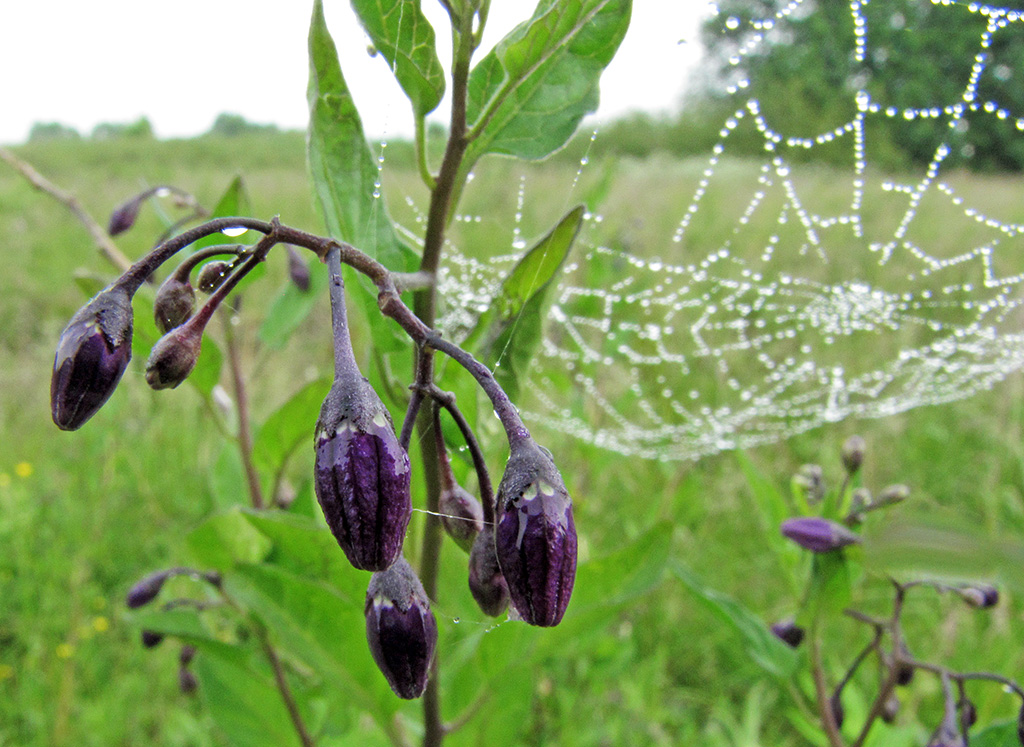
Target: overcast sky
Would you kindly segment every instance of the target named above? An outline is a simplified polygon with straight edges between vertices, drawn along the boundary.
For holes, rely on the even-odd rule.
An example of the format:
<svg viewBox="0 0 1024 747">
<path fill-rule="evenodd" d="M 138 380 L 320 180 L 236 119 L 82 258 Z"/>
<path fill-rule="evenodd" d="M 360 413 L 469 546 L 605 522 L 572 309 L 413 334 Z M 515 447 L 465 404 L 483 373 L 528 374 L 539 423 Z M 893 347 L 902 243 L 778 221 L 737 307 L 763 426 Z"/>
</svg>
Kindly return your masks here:
<svg viewBox="0 0 1024 747">
<path fill-rule="evenodd" d="M 137 0 L 52 0 L 37 2 L 4 1 L 0 10 L 0 144 L 24 141 L 33 123 L 55 121 L 70 125 L 87 135 L 98 122 L 128 122 L 147 115 L 160 137 L 190 136 L 207 130 L 220 112 L 235 112 L 254 122 L 274 123 L 287 128 L 303 128 L 306 122 L 307 34 L 312 2 L 243 0 L 177 0 L 171 4 Z M 674 110 L 701 54 L 696 30 L 701 19 L 714 11 L 706 0 L 635 0 L 631 27 L 618 55 L 602 78 L 600 117 L 638 109 L 657 112 Z M 325 0 L 325 16 L 339 49 L 342 65 L 369 134 L 374 136 L 407 134 L 412 130 L 406 104 L 383 59 L 367 56 L 367 41 L 346 0 Z M 534 3 L 521 0 L 492 0 L 484 50 L 531 13 Z M 449 35 L 443 31 L 446 18 L 437 0 L 422 0 L 424 10 L 435 26 L 442 63 L 449 59 Z"/>
</svg>

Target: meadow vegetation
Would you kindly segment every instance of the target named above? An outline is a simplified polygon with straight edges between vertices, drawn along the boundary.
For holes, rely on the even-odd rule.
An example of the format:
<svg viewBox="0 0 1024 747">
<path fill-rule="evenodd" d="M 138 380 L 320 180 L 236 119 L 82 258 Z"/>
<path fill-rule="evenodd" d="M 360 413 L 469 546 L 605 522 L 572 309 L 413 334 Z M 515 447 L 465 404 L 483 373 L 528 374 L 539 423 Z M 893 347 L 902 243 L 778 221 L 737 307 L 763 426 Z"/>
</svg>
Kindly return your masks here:
<svg viewBox="0 0 1024 747">
<path fill-rule="evenodd" d="M 144 385 L 141 361 L 134 361 L 116 395 L 88 428 L 64 434 L 51 423 L 46 400 L 55 340 L 84 297 L 72 278 L 77 274 L 113 277 L 80 226 L 63 208 L 4 167 L 0 171 L 0 229 L 5 237 L 0 285 L 0 445 L 0 745 L 223 745 L 201 703 L 178 692 L 174 650 L 144 650 L 122 602 L 127 588 L 146 571 L 178 564 L 188 553 L 184 538 L 205 516 L 245 498 L 231 493 L 218 466 L 224 443 L 195 392 L 154 393 Z M 645 533 L 663 531 L 670 537 L 666 565 L 652 578 L 636 580 L 646 593 L 617 606 L 595 634 L 569 641 L 530 674 L 529 709 L 508 744 L 806 745 L 794 727 L 790 694 L 751 661 L 736 633 L 672 573 L 677 563 L 770 622 L 793 614 L 791 582 L 772 560 L 779 533 L 743 475 L 737 453 L 723 453 L 691 463 L 645 461 L 618 456 L 556 434 L 544 434 L 544 442 L 558 442 L 560 468 L 575 498 L 582 562 L 607 556 Z M 839 445 L 853 432 L 867 438 L 866 480 L 875 486 L 901 481 L 914 489 L 906 515 L 940 515 L 980 529 L 985 538 L 1024 544 L 1024 382 L 1016 375 L 989 392 L 949 405 L 916 409 L 884 420 L 838 423 L 745 454 L 781 491 L 800 464 L 817 461 L 837 476 Z M 163 142 L 145 139 L 114 141 L 56 140 L 26 144 L 15 151 L 54 182 L 73 192 L 101 222 L 125 198 L 152 184 L 176 184 L 212 205 L 235 175 L 242 176 L 254 218 L 280 214 L 282 222 L 318 232 L 321 225 L 311 201 L 301 133 L 269 133 Z M 670 237 L 704 164 L 663 154 L 595 153 L 574 194 L 566 194 L 578 168 L 577 141 L 566 154 L 535 165 L 495 159 L 478 170 L 462 212 L 484 217 L 482 224 L 456 222 L 451 239 L 498 254 L 507 253 L 521 178 L 526 187 L 521 233 L 537 237 L 571 204 L 609 181 L 600 225 L 590 227 L 590 240 L 665 258 Z M 908 613 L 907 628 L 919 654 L 962 668 L 1018 675 L 1024 670 L 1024 584 L 1008 577 L 1004 605 L 982 616 L 949 598 L 921 595 Z M 254 325 L 241 326 L 257 421 L 306 382 L 331 374 L 327 297 L 281 353 L 255 355 Z M 423 192 L 406 145 L 392 142 L 386 150 L 385 189 L 395 219 L 411 226 L 423 210 Z M 921 703 L 920 722 L 909 716 L 890 745 L 920 743 L 939 716 L 938 680 L 920 677 L 904 695 L 909 714 Z M 283 255 L 272 257 L 267 277 L 247 292 L 242 314 L 260 318 L 267 296 L 288 281 Z M 131 258 L 143 254 L 164 223 L 150 208 L 119 244 Z M 1015 703 L 992 688 L 977 691 L 980 723 L 1016 717 Z M 998 201 L 1007 176 L 963 175 L 960 188 Z M 851 623 L 834 630 L 836 666 L 866 634 Z M 826 165 L 798 166 L 797 178 L 820 181 L 822 191 L 842 182 Z M 463 583 L 458 555 L 445 551 L 442 590 Z M 463 612 L 442 596 L 437 616 L 456 619 Z M 731 218 L 700 239 L 711 245 L 732 226 Z M 309 466 L 304 453 L 292 476 L 300 489 Z M 881 196 L 864 213 L 893 209 Z"/>
</svg>

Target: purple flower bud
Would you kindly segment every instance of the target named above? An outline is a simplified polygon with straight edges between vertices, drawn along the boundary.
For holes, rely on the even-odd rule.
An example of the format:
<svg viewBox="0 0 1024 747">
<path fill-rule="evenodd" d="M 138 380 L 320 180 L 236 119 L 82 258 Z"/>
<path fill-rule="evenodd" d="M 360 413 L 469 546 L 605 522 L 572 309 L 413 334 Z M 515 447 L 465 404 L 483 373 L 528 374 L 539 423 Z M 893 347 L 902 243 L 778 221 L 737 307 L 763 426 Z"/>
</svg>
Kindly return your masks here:
<svg viewBox="0 0 1024 747">
<path fill-rule="evenodd" d="M 163 334 L 183 324 L 193 314 L 195 306 L 195 293 L 190 283 L 181 281 L 172 275 L 166 279 L 157 292 L 154 304 L 154 317 L 157 326 Z"/>
<path fill-rule="evenodd" d="M 196 323 L 198 317 L 194 317 L 187 322 L 171 330 L 158 340 L 151 352 L 146 365 L 146 382 L 154 389 L 175 388 L 187 378 L 194 368 L 201 350 L 202 335 L 204 328 L 202 324 Z"/>
<path fill-rule="evenodd" d="M 811 464 L 807 464 L 801 466 L 792 479 L 794 485 L 801 489 L 805 494 L 808 502 L 813 503 L 819 502 L 824 499 L 825 491 L 824 473 L 821 465 Z"/>
<path fill-rule="evenodd" d="M 864 439 L 861 436 L 855 435 L 847 439 L 843 444 L 841 448 L 841 459 L 845 469 L 851 475 L 857 472 L 860 468 L 863 462 L 866 446 Z"/>
<path fill-rule="evenodd" d="M 146 648 L 153 648 L 160 644 L 164 639 L 164 635 L 154 631 L 143 629 L 141 632 L 141 639 L 142 645 Z"/>
<path fill-rule="evenodd" d="M 910 495 L 910 491 L 909 487 L 899 484 L 888 486 L 882 490 L 877 499 L 874 503 L 872 507 L 879 507 L 899 503 L 907 499 Z"/>
<path fill-rule="evenodd" d="M 147 605 L 157 597 L 164 583 L 171 574 L 167 571 L 160 571 L 149 574 L 137 582 L 128 592 L 126 598 L 127 608 L 134 609 Z"/>
<path fill-rule="evenodd" d="M 945 698 L 943 718 L 928 743 L 928 747 L 966 747 L 967 743 L 960 729 L 960 722 L 958 708 L 952 694 L 952 689 L 947 675 L 942 674 L 942 682 Z"/>
<path fill-rule="evenodd" d="M 148 191 L 123 203 L 115 209 L 111 215 L 108 226 L 108 234 L 113 237 L 131 228 L 137 218 L 143 201 L 150 195 Z"/>
<path fill-rule="evenodd" d="M 380 571 L 387 568 L 399 557 L 412 510 L 410 491 L 410 466 L 408 456 L 395 435 L 390 415 L 366 378 L 347 379 L 347 386 L 334 385 L 323 403 L 315 434 L 315 491 L 328 525 L 350 562 L 358 569 Z"/>
<path fill-rule="evenodd" d="M 196 648 L 191 645 L 184 645 L 181 649 L 179 655 L 179 662 L 182 667 L 188 667 L 194 658 L 196 653 Z"/>
<path fill-rule="evenodd" d="M 971 585 L 958 588 L 954 591 L 969 605 L 978 609 L 988 609 L 998 604 L 999 598 L 999 592 L 995 587 L 988 585 L 981 584 L 977 585 Z"/>
<path fill-rule="evenodd" d="M 841 690 L 837 689 L 832 695 L 828 702 L 832 715 L 834 721 L 837 728 L 841 728 L 845 719 L 845 711 L 841 701 Z"/>
<path fill-rule="evenodd" d="M 369 585 L 364 608 L 368 644 L 374 660 L 395 693 L 401 698 L 410 699 L 420 697 L 426 688 L 437 640 L 437 625 L 426 594 L 420 581 L 406 560 L 400 556 L 387 570 L 374 573 Z"/>
<path fill-rule="evenodd" d="M 198 275 L 197 282 L 197 286 L 202 293 L 212 294 L 221 286 L 230 273 L 231 269 L 230 263 L 225 261 L 218 260 L 204 264 Z"/>
<path fill-rule="evenodd" d="M 477 535 L 483 530 L 483 509 L 479 501 L 456 482 L 448 487 L 443 487 L 439 499 L 439 510 L 442 525 L 449 536 L 461 547 L 468 552 L 471 548 Z"/>
<path fill-rule="evenodd" d="M 577 547 L 577 538 L 572 512 L 572 502 L 551 456 L 530 439 L 515 442 L 499 488 L 496 501 L 499 512 L 495 541 L 497 559 L 508 586 L 511 602 L 518 615 L 529 624 L 552 627 L 561 620 L 569 601 L 575 578 Z"/>
<path fill-rule="evenodd" d="M 295 247 L 291 245 L 287 245 L 288 263 L 289 275 L 291 280 L 299 290 L 304 293 L 309 290 L 311 279 L 308 264 L 304 261 Z"/>
<path fill-rule="evenodd" d="M 975 706 L 971 700 L 967 699 L 962 699 L 957 705 L 962 724 L 968 729 L 977 722 L 977 711 Z"/>
<path fill-rule="evenodd" d="M 784 521 L 781 526 L 782 534 L 804 548 L 817 553 L 824 553 L 833 551 L 854 543 L 860 542 L 860 538 L 844 526 L 819 517 L 801 517 Z"/>
<path fill-rule="evenodd" d="M 891 693 L 883 704 L 880 715 L 883 721 L 888 724 L 893 724 L 897 717 L 901 707 L 901 703 L 897 695 Z"/>
<path fill-rule="evenodd" d="M 796 625 L 793 620 L 785 620 L 772 624 L 770 627 L 772 633 L 789 646 L 796 649 L 802 642 L 805 636 L 805 630 L 800 626 Z"/>
<path fill-rule="evenodd" d="M 1024 706 L 1023 704 L 1018 714 L 1016 734 L 1017 733 L 1018 742 L 1024 747 Z"/>
<path fill-rule="evenodd" d="M 470 590 L 478 605 L 485 614 L 496 618 L 506 611 L 509 601 L 509 589 L 499 566 L 495 551 L 493 527 L 487 526 L 477 535 L 470 551 L 468 580 Z"/>
<path fill-rule="evenodd" d="M 186 695 L 192 695 L 198 690 L 198 681 L 194 674 L 186 666 L 179 666 L 178 675 L 179 688 L 182 693 Z"/>
<path fill-rule="evenodd" d="M 60 336 L 56 353 L 51 381 L 51 403 L 52 417 L 56 425 L 63 430 L 76 430 L 97 412 L 114 391 L 131 358 L 132 317 L 131 296 L 117 287 L 104 290 L 74 315 Z"/>
</svg>

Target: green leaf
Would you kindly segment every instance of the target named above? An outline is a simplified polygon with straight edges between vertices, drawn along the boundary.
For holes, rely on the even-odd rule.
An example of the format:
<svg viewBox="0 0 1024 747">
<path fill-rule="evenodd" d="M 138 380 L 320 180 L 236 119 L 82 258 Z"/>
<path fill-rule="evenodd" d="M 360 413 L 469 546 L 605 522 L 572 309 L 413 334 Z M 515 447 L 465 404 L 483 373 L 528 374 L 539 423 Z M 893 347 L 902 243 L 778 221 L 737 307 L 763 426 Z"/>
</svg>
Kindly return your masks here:
<svg viewBox="0 0 1024 747">
<path fill-rule="evenodd" d="M 210 396 L 214 387 L 219 383 L 221 370 L 223 363 L 223 355 L 218 345 L 208 334 L 204 334 L 201 343 L 200 354 L 195 366 L 187 381 L 205 395 Z"/>
<path fill-rule="evenodd" d="M 227 187 L 209 216 L 209 219 L 224 217 L 249 216 L 251 212 L 251 205 L 241 176 L 236 176 Z M 216 233 L 202 238 L 193 243 L 187 251 L 191 254 L 204 247 L 229 243 L 251 243 L 251 232 L 247 231 L 239 236 L 226 237 L 223 233 Z"/>
<path fill-rule="evenodd" d="M 321 406 L 332 383 L 326 379 L 318 379 L 304 386 L 272 414 L 267 419 L 258 430 L 254 439 L 253 458 L 258 468 L 276 474 L 295 449 L 304 443 L 311 446 L 314 428 Z"/>
<path fill-rule="evenodd" d="M 83 292 L 86 298 L 90 299 L 96 295 L 106 287 L 110 283 L 109 279 L 100 274 L 85 268 L 76 268 L 73 273 L 73 279 L 75 283 Z"/>
<path fill-rule="evenodd" d="M 321 0 L 315 0 L 309 36 L 310 76 L 307 95 L 310 115 L 307 143 L 307 155 L 316 201 L 330 236 L 354 245 L 394 271 L 414 270 L 415 254 L 399 240 L 379 189 L 377 164 L 368 147 L 360 118 L 340 67 L 335 46 L 325 23 Z M 369 281 L 345 268 L 346 288 L 359 299 L 371 326 L 375 343 L 385 351 L 402 349 L 408 343 L 399 328 L 380 314 L 376 299 L 376 290 Z"/>
<path fill-rule="evenodd" d="M 715 614 L 734 629 L 741 639 L 745 649 L 751 659 L 769 673 L 780 678 L 790 678 L 797 669 L 798 657 L 796 652 L 776 637 L 761 619 L 731 597 L 707 586 L 691 571 L 677 561 L 671 563 L 672 573 Z"/>
<path fill-rule="evenodd" d="M 226 570 L 238 563 L 249 563 L 261 561 L 270 551 L 272 544 L 270 540 L 256 529 L 238 509 L 212 516 L 189 534 L 187 539 L 188 545 L 198 563 L 207 568 Z"/>
<path fill-rule="evenodd" d="M 1010 720 L 987 726 L 971 735 L 971 747 L 1021 747 L 1017 735 L 1017 720 Z"/>
<path fill-rule="evenodd" d="M 434 31 L 421 10 L 419 0 L 352 0 L 352 6 L 376 48 L 388 63 L 406 95 L 412 103 L 416 117 L 423 117 L 437 107 L 443 96 L 445 88 L 445 74 L 436 52 Z"/>
<path fill-rule="evenodd" d="M 468 117 L 475 139 L 467 150 L 466 159 L 469 168 L 483 153 L 498 153 L 532 159 L 543 158 L 566 143 L 585 114 L 596 110 L 599 98 L 598 88 L 600 76 L 613 57 L 628 28 L 631 12 L 631 0 L 541 0 L 531 18 L 511 31 L 472 71 L 469 83 Z"/>
<path fill-rule="evenodd" d="M 819 611 L 830 613 L 838 613 L 851 602 L 851 574 L 845 551 L 836 550 L 823 553 L 813 553 L 809 598 L 811 604 Z"/>
<path fill-rule="evenodd" d="M 288 282 L 280 291 L 270 306 L 258 333 L 260 340 L 272 348 L 277 349 L 282 348 L 295 330 L 300 326 L 324 295 L 327 284 L 327 272 L 319 267 L 313 267 L 310 273 L 310 285 L 307 291 L 302 291 L 292 282 Z"/>
<path fill-rule="evenodd" d="M 208 470 L 208 482 L 215 506 L 221 510 L 228 510 L 238 506 L 243 502 L 248 500 L 245 470 L 236 443 L 232 440 L 223 442 L 219 454 L 211 469 Z"/>
<path fill-rule="evenodd" d="M 203 644 L 192 665 L 200 683 L 199 692 L 211 716 L 228 738 L 233 747 L 299 746 L 300 742 L 268 666 L 260 666 L 254 658 L 231 646 Z"/>
<path fill-rule="evenodd" d="M 480 318 L 470 340 L 483 332 L 484 338 L 481 347 L 481 357 L 493 367 L 495 376 L 512 399 L 516 398 L 520 383 L 525 380 L 530 365 L 540 340 L 548 292 L 565 261 L 582 224 L 585 208 L 581 205 L 569 211 L 549 233 L 527 252 L 506 277 L 487 311 Z"/>
</svg>

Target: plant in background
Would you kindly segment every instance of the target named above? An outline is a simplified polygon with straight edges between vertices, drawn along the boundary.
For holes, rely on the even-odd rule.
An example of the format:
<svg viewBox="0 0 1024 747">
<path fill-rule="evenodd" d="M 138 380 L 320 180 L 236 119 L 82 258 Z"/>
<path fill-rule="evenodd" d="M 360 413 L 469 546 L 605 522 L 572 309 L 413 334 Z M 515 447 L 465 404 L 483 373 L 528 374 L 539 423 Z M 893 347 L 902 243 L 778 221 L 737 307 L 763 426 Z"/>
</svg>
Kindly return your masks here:
<svg viewBox="0 0 1024 747">
<path fill-rule="evenodd" d="M 630 0 L 541 0 L 533 14 L 473 65 L 487 18 L 488 0 L 441 0 L 451 24 L 453 60 L 449 84 L 436 54 L 434 32 L 416 0 L 403 0 L 387 11 L 375 3 L 353 0 L 356 14 L 413 105 L 419 170 L 431 196 L 421 247 L 406 247 L 388 216 L 371 154 L 317 0 L 311 25 L 308 153 L 315 193 L 329 237 L 239 215 L 241 187 L 235 184 L 205 223 L 183 231 L 183 221 L 74 316 L 60 337 L 51 386 L 52 419 L 64 430 L 78 429 L 107 402 L 131 360 L 134 298 L 165 263 L 184 249 L 192 252 L 159 286 L 153 303 L 156 340 L 146 364 L 146 381 L 155 389 L 173 388 L 190 379 L 210 399 L 220 374 L 219 350 L 207 332 L 220 311 L 236 316 L 238 287 L 261 267 L 275 246 L 285 246 L 296 292 L 328 288 L 332 310 L 335 374 L 315 424 L 301 421 L 320 387 L 305 388 L 266 421 L 254 438 L 238 348 L 228 319 L 222 328 L 233 389 L 234 431 L 253 509 L 214 516 L 189 541 L 206 570 L 171 569 L 148 575 L 127 594 L 130 608 L 150 606 L 177 575 L 205 583 L 139 617 L 145 646 L 157 646 L 168 634 L 182 638 L 180 689 L 205 692 L 214 715 L 237 744 L 315 744 L 321 738 L 351 732 L 337 698 L 364 710 L 395 745 L 408 742 L 406 720 L 365 673 L 351 647 L 353 610 L 365 617 L 365 638 L 373 660 L 396 696 L 423 699 L 423 744 L 435 745 L 480 710 L 479 698 L 454 723 L 441 721 L 439 626 L 434 615 L 444 531 L 469 554 L 468 589 L 486 616 L 504 614 L 544 628 L 562 622 L 576 579 L 577 541 L 570 495 L 550 453 L 534 441 L 512 402 L 537 343 L 539 309 L 582 224 L 583 207 L 572 209 L 512 270 L 465 343 L 480 345 L 482 361 L 434 328 L 443 299 L 437 289 L 447 231 L 474 164 L 488 154 L 540 159 L 562 146 L 597 103 L 599 78 L 623 38 L 630 16 Z M 277 502 L 288 461 L 303 432 L 314 432 L 313 486 L 327 525 L 353 568 L 372 572 L 363 603 L 353 598 L 359 575 L 338 565 L 318 523 L 297 515 L 265 510 L 267 489 Z M 496 496 L 490 484 L 476 410 L 477 387 L 502 425 L 510 454 Z M 441 427 L 440 410 L 449 415 L 472 457 L 480 502 L 456 483 Z M 425 120 L 450 85 L 451 113 L 444 156 L 435 172 L 429 165 Z M 314 306 L 290 295 L 272 305 L 263 328 L 283 339 Z M 373 338 L 371 378 L 363 376 L 350 339 L 347 302 L 365 315 Z M 132 197 L 113 212 L 110 235 L 129 230 L 148 198 L 184 192 L 161 186 Z M 412 374 L 407 398 L 391 372 L 403 356 Z M 409 541 L 414 495 L 423 497 L 419 541 Z M 295 249 L 310 249 L 327 269 L 311 276 Z M 398 435 L 379 390 L 406 412 Z M 468 374 L 468 379 L 435 367 L 435 353 L 443 353 Z M 408 452 L 415 431 L 421 460 L 413 467 Z M 456 406 L 456 395 L 441 386 L 446 376 L 471 415 Z M 508 357 L 499 381 L 491 371 L 501 355 Z M 408 558 L 411 544 L 420 553 L 415 571 Z M 190 220 L 205 214 L 189 200 Z M 250 658 L 252 641 L 262 654 L 262 662 Z M 196 289 L 209 296 L 196 310 Z"/>
<path fill-rule="evenodd" d="M 845 474 L 837 490 L 828 491 L 821 466 L 805 465 L 793 479 L 793 492 L 802 515 L 781 522 L 781 534 L 809 553 L 810 567 L 798 616 L 771 625 L 771 632 L 789 647 L 806 649 L 819 725 L 830 747 L 863 746 L 879 720 L 891 725 L 901 717 L 899 690 L 910 685 L 918 672 L 937 678 L 942 695 L 941 716 L 929 740 L 928 747 L 964 747 L 978 717 L 967 686 L 987 682 L 999 685 L 1020 698 L 1020 717 L 1013 722 L 995 725 L 985 729 L 984 744 L 1024 743 L 1024 689 L 1013 680 L 991 672 L 960 671 L 913 656 L 914 642 L 906 639 L 903 622 L 910 595 L 928 588 L 957 596 L 973 609 L 988 610 L 999 602 L 999 593 L 992 585 L 977 583 L 950 583 L 929 578 L 898 578 L 898 573 L 884 574 L 892 593 L 888 609 L 880 614 L 853 597 L 853 583 L 863 552 L 858 528 L 904 502 L 911 493 L 904 485 L 889 486 L 874 496 L 867 488 L 857 485 L 866 448 L 863 439 L 854 435 L 843 444 L 840 455 Z M 848 643 L 829 636 L 836 617 L 845 617 L 864 625 L 871 632 L 865 646 L 846 654 Z M 857 678 L 858 693 L 868 692 L 868 706 L 860 708 L 856 719 L 849 717 L 844 702 L 846 691 Z M 847 660 L 842 675 L 832 680 L 829 662 Z M 872 677 L 863 673 L 874 663 L 875 673 Z"/>
</svg>

